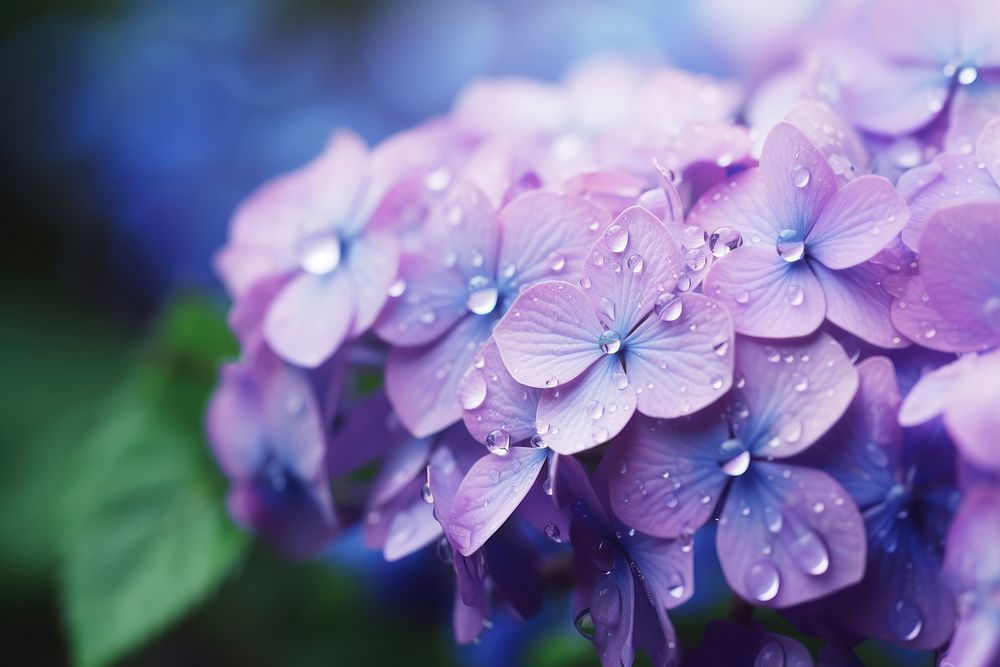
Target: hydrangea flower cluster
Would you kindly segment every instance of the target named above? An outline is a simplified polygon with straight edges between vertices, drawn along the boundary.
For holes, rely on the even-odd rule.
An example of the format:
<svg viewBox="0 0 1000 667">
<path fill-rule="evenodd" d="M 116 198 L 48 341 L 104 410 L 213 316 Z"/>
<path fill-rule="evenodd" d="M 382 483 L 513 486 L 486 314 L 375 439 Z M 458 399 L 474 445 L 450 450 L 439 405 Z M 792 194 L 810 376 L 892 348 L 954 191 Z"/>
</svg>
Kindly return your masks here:
<svg viewBox="0 0 1000 667">
<path fill-rule="evenodd" d="M 432 547 L 455 573 L 454 634 L 459 643 L 476 641 L 499 604 L 526 620 L 571 580 L 573 619 L 606 666 L 630 665 L 639 649 L 657 664 L 813 665 L 813 657 L 798 641 L 730 620 L 711 624 L 700 647 L 680 647 L 668 614 L 696 596 L 693 544 L 713 540 L 723 577 L 736 601 L 777 610 L 801 631 L 824 639 L 821 664 L 849 664 L 851 647 L 870 637 L 943 655 L 940 665 L 976 667 L 1000 662 L 1000 178 L 1000 4 L 884 1 L 871 9 L 879 38 L 844 52 L 845 35 L 830 34 L 790 69 L 798 88 L 779 113 L 768 77 L 750 87 L 678 71 L 599 61 L 580 67 L 559 84 L 506 78 L 472 84 L 448 114 L 369 148 L 349 131 L 338 131 L 315 161 L 265 185 L 239 207 L 217 265 L 234 301 L 229 321 L 243 348 L 240 360 L 225 367 L 208 413 L 209 437 L 230 484 L 233 517 L 294 557 L 318 556 L 352 526 L 389 561 Z"/>
</svg>

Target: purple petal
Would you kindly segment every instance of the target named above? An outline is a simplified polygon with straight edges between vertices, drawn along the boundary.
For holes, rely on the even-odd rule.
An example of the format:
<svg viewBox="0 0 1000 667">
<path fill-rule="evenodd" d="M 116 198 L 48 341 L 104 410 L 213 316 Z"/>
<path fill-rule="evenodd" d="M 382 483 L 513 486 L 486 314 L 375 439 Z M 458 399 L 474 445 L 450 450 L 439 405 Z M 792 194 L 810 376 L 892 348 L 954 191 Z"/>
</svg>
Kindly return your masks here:
<svg viewBox="0 0 1000 667">
<path fill-rule="evenodd" d="M 432 506 L 423 501 L 419 493 L 419 487 L 410 487 L 410 491 L 416 491 L 410 501 L 396 510 L 392 518 L 382 549 L 384 558 L 390 562 L 403 558 L 429 545 L 442 535 L 442 529 L 434 516 Z"/>
<path fill-rule="evenodd" d="M 632 562 L 633 571 L 642 583 L 655 607 L 674 608 L 689 600 L 694 592 L 694 564 L 693 549 L 685 548 L 680 540 L 664 540 L 638 534 L 627 539 L 626 547 L 628 555 Z"/>
<path fill-rule="evenodd" d="M 625 376 L 620 360 L 612 355 L 606 355 L 581 375 L 569 383 L 544 391 L 538 406 L 537 417 L 549 426 L 544 438 L 549 448 L 560 454 L 572 454 L 607 442 L 624 428 L 633 414 L 636 400 L 636 390 L 633 385 L 622 381 Z"/>
<path fill-rule="evenodd" d="M 266 314 L 272 303 L 287 284 L 289 276 L 279 275 L 273 277 L 260 279 L 236 296 L 227 317 L 227 323 L 239 341 L 243 350 L 254 350 L 263 340 L 263 333 L 262 329 Z"/>
<path fill-rule="evenodd" d="M 864 573 L 866 540 L 863 520 L 852 500 L 840 485 L 825 473 L 807 468 L 755 461 L 747 474 L 734 481 L 721 516 L 717 537 L 717 549 L 726 579 L 736 593 L 757 605 L 782 608 L 813 600 L 860 581 Z"/>
<path fill-rule="evenodd" d="M 976 146 L 976 154 L 979 161 L 985 164 L 988 171 L 996 183 L 1000 183 L 1000 118 L 995 118 L 986 125 L 979 137 Z"/>
<path fill-rule="evenodd" d="M 826 319 L 871 344 L 886 348 L 904 347 L 910 343 L 894 326 L 891 314 L 893 295 L 888 291 L 888 285 L 898 274 L 885 265 L 868 261 L 853 267 L 838 271 L 831 270 L 818 263 L 813 265 L 813 270 L 823 289 L 827 306 Z"/>
<path fill-rule="evenodd" d="M 405 254 L 400 261 L 399 276 L 403 286 L 402 294 L 390 298 L 376 325 L 376 331 L 381 338 L 395 345 L 406 346 L 422 345 L 438 339 L 469 312 L 466 304 L 468 290 L 461 276 L 454 268 L 445 266 L 443 262 L 426 254 Z"/>
<path fill-rule="evenodd" d="M 466 605 L 461 597 L 460 591 L 456 588 L 453 609 L 452 626 L 456 642 L 461 645 L 473 643 L 485 629 L 484 622 L 487 618 L 487 614 L 483 606 L 475 605 Z"/>
<path fill-rule="evenodd" d="M 926 291 L 921 277 L 917 275 L 910 278 L 906 285 L 904 294 L 893 302 L 891 316 L 893 324 L 907 337 L 924 347 L 945 352 L 962 352 L 987 349 L 995 338 L 994 331 L 984 326 L 969 328 L 960 326 L 940 313 Z"/>
<path fill-rule="evenodd" d="M 672 307 L 680 307 L 680 314 L 670 322 L 655 314 L 649 317 L 632 332 L 625 341 L 625 363 L 629 382 L 635 384 L 639 411 L 651 417 L 671 418 L 697 411 L 724 395 L 732 384 L 733 355 L 731 350 L 734 336 L 732 320 L 728 312 L 712 300 L 700 294 L 681 294 L 674 298 L 679 300 L 679 306 L 666 305 L 664 313 Z"/>
<path fill-rule="evenodd" d="M 666 421 L 638 417 L 623 435 L 612 443 L 607 455 L 609 489 L 612 509 L 622 522 L 654 537 L 672 538 L 691 534 L 711 517 L 729 477 L 723 473 L 718 460 L 718 448 L 729 436 L 726 421 L 712 410 L 690 418 Z"/>
<path fill-rule="evenodd" d="M 854 397 L 859 382 L 857 372 L 841 346 L 829 335 L 822 333 L 808 340 L 768 344 L 738 337 L 736 347 L 736 387 L 733 400 L 748 411 L 745 423 L 735 425 L 737 433 L 756 455 L 774 457 L 790 456 L 806 449 L 829 429 L 844 413 Z"/>
<path fill-rule="evenodd" d="M 520 285 L 526 285 L 548 278 L 577 279 L 588 251 L 610 220 L 607 212 L 581 198 L 534 191 L 518 196 L 505 206 L 497 215 L 501 236 L 499 256 L 500 287 L 513 294 Z"/>
<path fill-rule="evenodd" d="M 701 228 L 704 233 L 710 234 L 720 228 L 727 227 L 736 229 L 742 236 L 744 243 L 774 242 L 782 228 L 775 219 L 767 193 L 767 180 L 762 170 L 757 167 L 739 173 L 727 182 L 720 183 L 703 194 L 688 213 L 687 222 Z"/>
<path fill-rule="evenodd" d="M 402 426 L 393 411 L 384 392 L 380 390 L 359 404 L 352 407 L 343 425 L 335 431 L 328 449 L 328 474 L 332 477 L 338 477 L 359 469 L 393 449 L 400 447 L 403 443 L 412 439 Z"/>
<path fill-rule="evenodd" d="M 1000 201 L 959 204 L 942 209 L 930 219 L 921 239 L 921 273 L 925 289 L 940 313 L 963 328 L 973 330 L 985 327 L 994 331 L 994 342 L 1000 339 L 1000 228 Z"/>
<path fill-rule="evenodd" d="M 486 196 L 471 185 L 462 183 L 457 185 L 445 192 L 441 199 L 433 201 L 424 229 L 425 237 L 425 252 L 440 258 L 445 264 L 453 265 L 465 282 L 480 275 L 492 279 L 496 274 L 499 235 L 493 208 Z"/>
<path fill-rule="evenodd" d="M 966 154 L 972 154 L 976 149 L 977 141 L 988 124 L 1000 114 L 1000 91 L 993 83 L 968 86 L 959 86 L 953 94 L 949 109 L 947 127 L 944 134 L 942 148 L 944 152 Z"/>
<path fill-rule="evenodd" d="M 389 455 L 383 463 L 370 489 L 368 502 L 372 506 L 380 506 L 389 502 L 400 493 L 416 479 L 422 476 L 430 453 L 431 443 L 429 439 L 410 439 L 399 444 Z"/>
<path fill-rule="evenodd" d="M 311 385 L 303 372 L 276 361 L 265 368 L 266 375 L 262 379 L 260 413 L 259 418 L 262 422 L 273 452 L 285 467 L 307 482 L 325 476 L 326 435 L 320 409 Z"/>
<path fill-rule="evenodd" d="M 286 555 L 293 558 L 306 558 L 318 556 L 336 535 L 336 526 L 327 509 L 316 504 L 317 490 L 304 487 L 295 480 L 288 480 L 292 483 L 278 492 L 268 483 L 264 486 L 250 482 L 233 484 L 226 498 L 228 510 L 236 521 L 261 535 Z"/>
<path fill-rule="evenodd" d="M 466 475 L 458 489 L 451 510 L 444 524 L 451 540 L 465 557 L 479 549 L 499 528 L 514 511 L 531 488 L 548 455 L 547 450 L 525 447 L 513 447 L 506 456 L 488 454 L 475 463 Z"/>
<path fill-rule="evenodd" d="M 635 582 L 626 563 L 620 557 L 615 563 L 613 571 L 598 581 L 591 592 L 589 612 L 594 624 L 593 643 L 603 667 L 618 667 L 631 664 L 634 658 L 633 632 L 636 596 Z"/>
<path fill-rule="evenodd" d="M 902 426 L 913 426 L 921 424 L 940 415 L 944 410 L 950 397 L 978 358 L 970 355 L 924 374 L 905 397 L 899 412 L 899 421 Z"/>
<path fill-rule="evenodd" d="M 799 102 L 793 106 L 784 119 L 797 127 L 826 158 L 834 172 L 839 176 L 842 184 L 867 171 L 869 167 L 870 158 L 861 138 L 832 108 L 822 102 L 810 100 Z"/>
<path fill-rule="evenodd" d="M 1000 422 L 997 407 L 1000 403 L 1000 352 L 995 351 L 982 356 L 968 367 L 961 379 L 948 394 L 944 420 L 946 426 L 964 456 L 977 465 L 991 471 L 1000 471 L 1000 445 L 997 438 L 997 432 Z"/>
<path fill-rule="evenodd" d="M 519 295 L 494 331 L 494 339 L 508 371 L 519 383 L 538 388 L 554 386 L 574 379 L 603 355 L 598 342 L 602 332 L 602 328 L 588 299 L 577 286 L 559 281 L 546 281 L 532 286 Z"/>
<path fill-rule="evenodd" d="M 904 135 L 924 127 L 940 113 L 947 101 L 950 84 L 938 67 L 906 65 L 891 65 L 875 59 L 854 60 L 853 81 L 842 91 L 844 107 L 849 110 L 849 115 L 856 126 L 872 133 L 894 136 Z"/>
<path fill-rule="evenodd" d="M 417 437 L 425 437 L 443 429 L 461 418 L 462 412 L 457 393 L 457 387 L 460 379 L 472 364 L 483 343 L 489 336 L 493 320 L 486 317 L 470 316 L 464 318 L 440 340 L 418 348 L 395 348 L 390 352 L 386 366 L 385 381 L 389 399 L 404 425 Z"/>
<path fill-rule="evenodd" d="M 584 291 L 601 315 L 604 325 L 624 335 L 638 324 L 646 314 L 652 312 L 657 296 L 674 288 L 680 268 L 680 257 L 675 241 L 664 225 L 652 214 L 641 207 L 635 206 L 626 210 L 616 218 L 594 245 L 584 265 L 582 284 L 590 286 Z"/>
<path fill-rule="evenodd" d="M 902 232 L 903 241 L 912 249 L 919 248 L 920 238 L 930 216 L 944 205 L 966 201 L 994 198 L 1000 198 L 1000 187 L 988 171 L 973 156 L 967 155 L 941 154 L 929 163 L 910 170 L 900 176 L 897 186 L 899 193 L 909 205 L 910 217 Z"/>
<path fill-rule="evenodd" d="M 368 330 L 374 323 L 386 302 L 391 287 L 396 280 L 399 262 L 399 249 L 396 237 L 385 233 L 373 233 L 361 237 L 351 245 L 347 259 L 349 271 L 354 285 L 355 311 L 351 335 L 356 337 Z"/>
<path fill-rule="evenodd" d="M 208 409 L 206 423 L 208 437 L 220 466 L 231 479 L 250 480 L 264 461 L 268 453 L 266 436 L 259 415 L 260 396 L 259 389 L 251 369 L 242 364 L 231 363 L 223 366 L 220 372 L 220 381 L 212 396 Z"/>
<path fill-rule="evenodd" d="M 269 309 L 264 324 L 264 335 L 268 343 L 278 355 L 290 362 L 303 367 L 314 368 L 320 365 L 334 353 L 352 328 L 356 306 L 355 301 L 354 284 L 348 271 L 340 269 L 328 275 L 320 276 L 302 272 L 290 281 L 277 297 Z"/>
<path fill-rule="evenodd" d="M 638 594 L 636 598 L 636 608 L 634 624 L 634 643 L 648 655 L 654 667 L 667 667 L 679 665 L 679 652 L 677 638 L 674 628 L 666 614 L 663 605 L 657 604 L 647 595 Z"/>
<path fill-rule="evenodd" d="M 495 341 L 491 338 L 483 348 L 480 358 L 482 363 L 477 360 L 465 373 L 458 385 L 459 401 L 463 409 L 463 420 L 470 434 L 481 443 L 485 443 L 490 432 L 501 428 L 507 433 L 512 443 L 526 440 L 536 434 L 536 411 L 541 392 L 538 388 L 527 387 L 516 382 L 504 366 Z"/>
<path fill-rule="evenodd" d="M 735 330 L 741 334 L 771 338 L 782 338 L 808 335 L 817 329 L 823 321 L 827 309 L 822 288 L 806 261 L 786 262 L 777 253 L 773 245 L 744 245 L 716 262 L 705 279 L 704 291 L 708 295 L 719 300 L 732 314 Z"/>
<path fill-rule="evenodd" d="M 836 176 L 823 155 L 798 128 L 787 122 L 781 122 L 768 133 L 762 149 L 760 168 L 764 178 L 771 214 L 771 221 L 778 231 L 791 229 L 804 234 L 810 223 L 819 219 L 823 210 L 837 191 Z"/>
<path fill-rule="evenodd" d="M 806 237 L 808 255 L 831 269 L 843 269 L 856 265 L 873 257 L 893 238 L 898 234 L 907 220 L 908 212 L 906 204 L 886 178 L 870 175 L 856 178 L 835 193 L 828 201 Z"/>
<path fill-rule="evenodd" d="M 931 0 L 882 0 L 872 6 L 872 22 L 883 29 L 874 31 L 877 46 L 888 56 L 899 60 L 920 63 L 932 67 L 948 62 L 955 54 L 958 23 L 962 12 L 960 8 L 950 4 L 944 4 Z"/>
</svg>

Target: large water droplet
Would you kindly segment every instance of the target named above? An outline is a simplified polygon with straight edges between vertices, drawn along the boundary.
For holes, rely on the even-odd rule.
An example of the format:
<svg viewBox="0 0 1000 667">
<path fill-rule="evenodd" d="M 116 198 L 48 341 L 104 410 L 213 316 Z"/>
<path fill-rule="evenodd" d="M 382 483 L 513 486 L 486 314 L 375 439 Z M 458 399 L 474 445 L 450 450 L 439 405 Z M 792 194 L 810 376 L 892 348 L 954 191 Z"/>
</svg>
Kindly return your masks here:
<svg viewBox="0 0 1000 667">
<path fill-rule="evenodd" d="M 957 80 L 960 85 L 969 85 L 975 82 L 978 77 L 978 70 L 972 66 L 967 66 L 962 68 L 958 71 Z"/>
<path fill-rule="evenodd" d="M 725 462 L 721 466 L 722 471 L 728 476 L 735 477 L 743 475 L 748 469 L 751 462 L 751 455 L 749 450 L 745 450 Z"/>
<path fill-rule="evenodd" d="M 471 278 L 468 283 L 467 287 L 469 292 L 466 302 L 467 308 L 475 314 L 482 315 L 489 314 L 495 309 L 498 299 L 498 290 L 486 276 L 479 275 Z"/>
<path fill-rule="evenodd" d="M 775 566 L 768 561 L 761 561 L 754 564 L 746 573 L 744 583 L 748 593 L 755 599 L 762 602 L 766 602 L 775 598 L 780 588 L 780 576 Z"/>
<path fill-rule="evenodd" d="M 301 268 L 308 273 L 315 275 L 326 275 L 338 267 L 341 257 L 341 241 L 333 230 L 321 230 L 305 235 L 299 242 L 299 260 Z"/>
<path fill-rule="evenodd" d="M 829 554 L 821 538 L 814 531 L 804 527 L 802 532 L 788 545 L 789 552 L 796 565 L 805 572 L 812 575 L 821 575 L 829 569 Z"/>
<path fill-rule="evenodd" d="M 804 242 L 798 238 L 798 232 L 792 229 L 784 229 L 779 233 L 776 246 L 778 255 L 787 262 L 794 262 L 800 260 L 804 256 L 805 250 Z"/>
<path fill-rule="evenodd" d="M 616 331 L 608 329 L 601 334 L 598 341 L 601 348 L 606 354 L 615 354 L 621 349 L 621 335 Z"/>
<path fill-rule="evenodd" d="M 592 549 L 589 559 L 594 568 L 603 574 L 608 574 L 613 570 L 615 562 L 616 554 L 615 548 L 612 543 L 605 540 L 600 540 Z"/>
<path fill-rule="evenodd" d="M 482 405 L 487 395 L 487 384 L 483 372 L 477 369 L 474 369 L 464 377 L 458 389 L 460 406 L 465 410 L 474 410 Z"/>
<path fill-rule="evenodd" d="M 744 305 L 750 302 L 750 294 L 748 290 L 742 289 L 738 289 L 734 295 L 734 299 L 737 304 Z"/>
<path fill-rule="evenodd" d="M 799 441 L 802 435 L 803 429 L 801 422 L 794 420 L 790 420 L 783 425 L 779 433 L 781 439 L 789 443 L 794 443 Z"/>
<path fill-rule="evenodd" d="M 604 235 L 604 239 L 611 252 L 620 253 L 624 251 L 629 239 L 629 234 L 627 229 L 623 226 L 615 224 L 607 229 Z"/>
<path fill-rule="evenodd" d="M 403 295 L 407 286 L 406 280 L 399 278 L 388 288 L 387 293 L 389 297 L 397 298 Z"/>
<path fill-rule="evenodd" d="M 621 371 L 614 372 L 612 377 L 614 386 L 619 390 L 623 390 L 628 387 L 629 383 L 627 374 Z"/>
<path fill-rule="evenodd" d="M 804 301 L 804 291 L 802 287 L 798 285 L 792 285 L 787 288 L 786 295 L 789 303 L 793 306 L 800 306 Z"/>
<path fill-rule="evenodd" d="M 584 609 L 575 620 L 574 623 L 575 627 L 581 636 L 588 640 L 593 640 L 595 633 L 595 625 L 591 613 L 589 609 Z"/>
<path fill-rule="evenodd" d="M 810 180 L 811 175 L 808 169 L 802 165 L 795 165 L 792 170 L 792 176 L 793 184 L 798 188 L 803 188 L 807 186 Z"/>
<path fill-rule="evenodd" d="M 720 258 L 728 254 L 742 245 L 743 241 L 740 232 L 733 228 L 722 226 L 707 236 L 707 242 L 709 250 L 714 257 Z"/>
<path fill-rule="evenodd" d="M 683 311 L 683 303 L 680 297 L 669 293 L 663 293 L 658 296 L 654 304 L 654 311 L 659 318 L 663 321 L 672 322 L 680 318 Z"/>
<path fill-rule="evenodd" d="M 505 456 L 509 453 L 510 438 L 509 433 L 502 429 L 496 429 L 487 434 L 486 445 L 487 449 L 493 454 L 501 456 Z"/>
<path fill-rule="evenodd" d="M 684 581 L 680 574 L 676 572 L 673 572 L 668 579 L 668 593 L 673 599 L 678 599 L 682 598 L 685 592 L 685 588 Z"/>
<path fill-rule="evenodd" d="M 904 641 L 912 641 L 919 635 L 922 629 L 923 621 L 920 611 L 915 604 L 905 599 L 899 599 L 890 613 L 890 627 L 898 639 Z"/>
<path fill-rule="evenodd" d="M 431 488 L 429 482 L 425 482 L 421 489 L 421 497 L 424 502 L 428 504 L 433 504 L 434 500 Z"/>
<path fill-rule="evenodd" d="M 644 261 L 641 255 L 637 254 L 632 254 L 627 261 L 627 266 L 633 273 L 638 274 L 642 272 L 644 268 Z"/>
</svg>

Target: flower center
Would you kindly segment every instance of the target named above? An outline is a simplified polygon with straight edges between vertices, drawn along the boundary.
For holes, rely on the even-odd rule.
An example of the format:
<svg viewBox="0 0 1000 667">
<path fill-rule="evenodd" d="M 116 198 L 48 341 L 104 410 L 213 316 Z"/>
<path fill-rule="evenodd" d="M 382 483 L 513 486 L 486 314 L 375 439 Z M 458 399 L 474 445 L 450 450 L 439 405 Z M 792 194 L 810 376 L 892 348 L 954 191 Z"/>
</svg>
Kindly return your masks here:
<svg viewBox="0 0 1000 667">
<path fill-rule="evenodd" d="M 473 276 L 467 283 L 468 294 L 466 304 L 467 307 L 473 314 L 484 315 L 491 313 L 496 307 L 498 300 L 498 291 L 495 285 L 485 276 L 481 275 Z"/>
<path fill-rule="evenodd" d="M 300 238 L 298 246 L 298 255 L 300 267 L 305 271 L 314 275 L 325 275 L 335 270 L 340 264 L 342 253 L 342 241 L 333 229 L 323 229 L 307 233 Z"/>
<path fill-rule="evenodd" d="M 602 351 L 609 355 L 618 353 L 620 350 L 622 345 L 621 336 L 617 331 L 606 329 L 600 336 L 598 341 Z"/>
</svg>

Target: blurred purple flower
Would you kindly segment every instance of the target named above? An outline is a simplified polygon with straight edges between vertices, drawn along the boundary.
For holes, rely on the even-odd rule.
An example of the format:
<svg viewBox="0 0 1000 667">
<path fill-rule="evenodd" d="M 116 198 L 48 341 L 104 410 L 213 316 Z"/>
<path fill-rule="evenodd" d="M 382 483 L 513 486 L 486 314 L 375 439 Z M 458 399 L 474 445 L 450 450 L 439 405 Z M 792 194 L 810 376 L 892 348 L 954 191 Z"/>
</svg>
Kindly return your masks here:
<svg viewBox="0 0 1000 667">
<path fill-rule="evenodd" d="M 613 443 L 608 455 L 612 507 L 620 519 L 642 531 L 663 538 L 691 535 L 718 512 L 717 551 L 728 583 L 739 595 L 755 604 L 783 608 L 811 600 L 860 581 L 864 571 L 865 542 L 863 520 L 847 492 L 831 476 L 815 468 L 775 461 L 791 457 L 811 447 L 842 416 L 858 387 L 857 373 L 839 345 L 825 333 L 810 340 L 770 345 L 738 337 L 734 388 L 724 403 L 680 421 L 637 420 L 632 429 Z"/>
<path fill-rule="evenodd" d="M 703 667 L 707 665 L 729 666 L 778 667 L 813 667 L 813 660 L 808 650 L 796 640 L 764 630 L 762 626 L 755 624 L 748 628 L 735 622 L 721 621 L 712 621 L 707 625 L 701 642 L 697 649 L 686 654 L 681 664 L 685 667 Z"/>
</svg>

